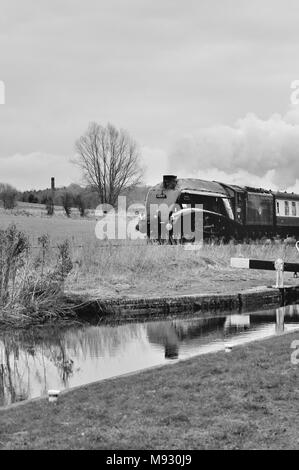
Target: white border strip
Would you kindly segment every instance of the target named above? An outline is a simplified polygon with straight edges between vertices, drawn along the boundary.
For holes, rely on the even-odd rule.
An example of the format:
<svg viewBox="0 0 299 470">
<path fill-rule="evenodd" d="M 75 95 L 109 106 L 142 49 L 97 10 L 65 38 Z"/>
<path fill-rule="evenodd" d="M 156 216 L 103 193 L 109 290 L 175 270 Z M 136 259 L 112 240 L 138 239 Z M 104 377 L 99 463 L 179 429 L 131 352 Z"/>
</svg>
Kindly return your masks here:
<svg viewBox="0 0 299 470">
<path fill-rule="evenodd" d="M 249 269 L 249 264 L 250 260 L 247 258 L 231 258 L 231 267 L 238 268 L 242 268 Z"/>
</svg>

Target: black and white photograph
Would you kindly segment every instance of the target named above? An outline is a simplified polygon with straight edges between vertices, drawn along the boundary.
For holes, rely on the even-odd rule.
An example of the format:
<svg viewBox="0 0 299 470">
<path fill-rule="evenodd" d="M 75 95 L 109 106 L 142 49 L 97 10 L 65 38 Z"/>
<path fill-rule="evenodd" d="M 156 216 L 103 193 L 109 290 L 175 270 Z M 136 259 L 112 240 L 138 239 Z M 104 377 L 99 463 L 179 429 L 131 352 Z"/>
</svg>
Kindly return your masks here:
<svg viewBox="0 0 299 470">
<path fill-rule="evenodd" d="M 98 463 L 102 468 L 197 467 L 203 451 L 299 450 L 299 2 L 293 0 L 0 0 L 0 450 L 37 450 L 100 451 Z"/>
</svg>

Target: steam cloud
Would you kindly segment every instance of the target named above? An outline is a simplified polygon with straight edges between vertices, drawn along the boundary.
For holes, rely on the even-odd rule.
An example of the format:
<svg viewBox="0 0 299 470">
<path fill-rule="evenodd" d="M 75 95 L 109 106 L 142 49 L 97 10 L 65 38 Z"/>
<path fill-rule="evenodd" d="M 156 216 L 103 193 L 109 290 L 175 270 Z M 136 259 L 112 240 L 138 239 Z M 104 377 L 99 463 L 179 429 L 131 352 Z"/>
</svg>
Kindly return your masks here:
<svg viewBox="0 0 299 470">
<path fill-rule="evenodd" d="M 295 108 L 290 110 L 283 116 L 277 114 L 273 115 L 267 120 L 262 120 L 253 114 L 249 114 L 244 118 L 237 121 L 233 127 L 221 125 L 202 129 L 194 135 L 183 137 L 176 143 L 169 156 L 169 169 L 182 177 L 196 177 L 204 179 L 213 179 L 229 183 L 265 187 L 284 190 L 299 190 L 299 111 Z"/>
</svg>

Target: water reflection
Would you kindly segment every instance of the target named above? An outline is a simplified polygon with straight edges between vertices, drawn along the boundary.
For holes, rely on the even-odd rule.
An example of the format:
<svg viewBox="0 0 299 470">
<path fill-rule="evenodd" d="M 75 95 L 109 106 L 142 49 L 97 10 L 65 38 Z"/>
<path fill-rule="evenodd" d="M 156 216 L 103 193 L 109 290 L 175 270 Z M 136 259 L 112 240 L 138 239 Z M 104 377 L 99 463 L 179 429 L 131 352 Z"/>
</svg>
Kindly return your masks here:
<svg viewBox="0 0 299 470">
<path fill-rule="evenodd" d="M 147 335 L 150 343 L 164 346 L 164 357 L 170 359 L 177 359 L 179 355 L 179 349 L 183 346 L 185 350 L 187 345 L 193 346 L 194 340 L 199 343 L 212 341 L 222 335 L 226 319 L 226 317 L 213 317 L 211 318 L 202 318 L 191 320 L 178 320 L 157 322 L 148 324 L 147 329 Z"/>
<path fill-rule="evenodd" d="M 163 363 L 172 360 L 180 359 L 209 352 L 218 351 L 254 340 L 299 329 L 299 304 L 267 311 L 211 317 L 199 317 L 186 320 L 179 319 L 141 323 L 133 323 L 116 326 L 88 326 L 63 330 L 54 328 L 43 330 L 8 333 L 0 332 L 0 406 L 38 396 L 45 395 L 48 389 L 53 388 L 60 390 Z"/>
<path fill-rule="evenodd" d="M 284 331 L 284 325 L 285 309 L 283 308 L 278 308 L 276 311 L 276 333 L 278 334 L 282 334 Z"/>
</svg>

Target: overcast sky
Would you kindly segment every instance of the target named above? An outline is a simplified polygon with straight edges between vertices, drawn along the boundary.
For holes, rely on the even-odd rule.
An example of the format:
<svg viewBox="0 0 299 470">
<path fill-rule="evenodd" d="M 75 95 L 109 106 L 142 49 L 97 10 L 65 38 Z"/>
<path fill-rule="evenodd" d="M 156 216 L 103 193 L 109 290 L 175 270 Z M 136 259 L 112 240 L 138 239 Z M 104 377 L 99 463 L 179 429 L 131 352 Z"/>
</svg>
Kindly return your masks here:
<svg viewBox="0 0 299 470">
<path fill-rule="evenodd" d="M 299 106 L 290 106 L 291 81 L 299 79 L 299 0 L 21 0 L 0 0 L 0 78 L 6 85 L 6 105 L 0 105 L 0 181 L 9 182 L 21 189 L 48 187 L 50 178 L 55 175 L 58 186 L 80 181 L 78 170 L 70 161 L 74 154 L 74 142 L 93 120 L 105 125 L 108 121 L 129 131 L 141 147 L 143 161 L 147 168 L 145 178 L 146 183 L 157 183 L 165 172 L 176 172 L 180 176 L 197 176 L 251 184 L 299 188 Z"/>
</svg>

